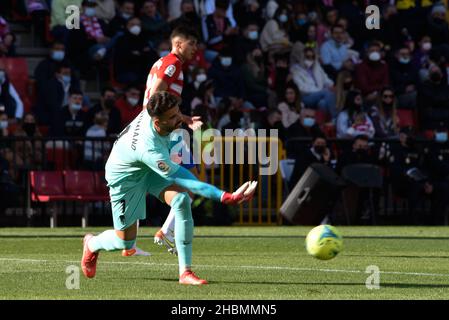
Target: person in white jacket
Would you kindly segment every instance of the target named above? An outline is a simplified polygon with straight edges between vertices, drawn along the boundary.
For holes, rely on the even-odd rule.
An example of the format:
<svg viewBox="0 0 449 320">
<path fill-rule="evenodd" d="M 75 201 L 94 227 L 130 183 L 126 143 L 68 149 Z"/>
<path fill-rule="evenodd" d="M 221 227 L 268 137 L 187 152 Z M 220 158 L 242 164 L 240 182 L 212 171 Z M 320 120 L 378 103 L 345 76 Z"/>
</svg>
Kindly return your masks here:
<svg viewBox="0 0 449 320">
<path fill-rule="evenodd" d="M 293 80 L 300 90 L 303 102 L 307 108 L 323 110 L 329 114 L 333 120 L 337 117 L 336 102 L 336 96 L 332 89 L 334 84 L 334 82 L 326 74 L 316 56 L 315 50 L 311 48 L 305 48 L 302 56 L 302 60 L 292 65 L 290 69 Z"/>
</svg>

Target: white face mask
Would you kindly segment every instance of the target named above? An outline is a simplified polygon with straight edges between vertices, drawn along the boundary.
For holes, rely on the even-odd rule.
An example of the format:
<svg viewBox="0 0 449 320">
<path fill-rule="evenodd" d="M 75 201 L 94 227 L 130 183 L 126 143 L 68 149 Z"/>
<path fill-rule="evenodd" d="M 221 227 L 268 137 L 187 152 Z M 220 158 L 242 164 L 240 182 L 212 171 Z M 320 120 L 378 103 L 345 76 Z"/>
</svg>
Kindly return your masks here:
<svg viewBox="0 0 449 320">
<path fill-rule="evenodd" d="M 288 16 L 284 14 L 283 14 L 279 16 L 279 21 L 282 23 L 284 23 L 288 21 Z"/>
<path fill-rule="evenodd" d="M 75 111 L 79 111 L 82 107 L 82 106 L 83 105 L 79 104 L 72 103 L 71 105 L 71 109 Z"/>
<path fill-rule="evenodd" d="M 430 42 L 424 42 L 422 45 L 422 49 L 425 51 L 430 51 L 432 48 L 432 43 Z"/>
<path fill-rule="evenodd" d="M 128 20 L 133 16 L 130 14 L 126 13 L 122 13 L 122 17 L 126 20 Z"/>
<path fill-rule="evenodd" d="M 304 63 L 307 68 L 310 68 L 314 63 L 314 61 L 312 60 L 307 59 L 303 61 L 305 62 Z"/>
<path fill-rule="evenodd" d="M 6 120 L 0 120 L 0 129 L 6 129 L 8 126 L 8 121 Z"/>
<path fill-rule="evenodd" d="M 141 27 L 137 25 L 134 26 L 129 29 L 129 30 L 131 34 L 136 35 L 136 36 L 140 34 L 141 30 Z"/>
<path fill-rule="evenodd" d="M 381 58 L 381 56 L 379 52 L 375 51 L 373 53 L 372 51 L 369 55 L 369 60 L 374 61 L 379 61 Z"/>
<path fill-rule="evenodd" d="M 200 83 L 201 83 L 207 80 L 207 78 L 206 74 L 198 74 L 196 77 L 196 81 Z"/>
<path fill-rule="evenodd" d="M 134 107 L 135 106 L 138 104 L 139 99 L 135 98 L 127 98 L 127 100 L 130 105 Z"/>
</svg>

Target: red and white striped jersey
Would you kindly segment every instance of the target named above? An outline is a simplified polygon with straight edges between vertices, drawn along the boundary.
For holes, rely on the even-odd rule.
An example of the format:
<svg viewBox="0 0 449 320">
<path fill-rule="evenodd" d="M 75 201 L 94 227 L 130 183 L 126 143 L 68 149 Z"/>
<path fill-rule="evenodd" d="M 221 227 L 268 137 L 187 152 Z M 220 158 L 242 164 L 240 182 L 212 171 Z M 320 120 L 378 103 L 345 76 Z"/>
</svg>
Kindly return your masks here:
<svg viewBox="0 0 449 320">
<path fill-rule="evenodd" d="M 144 99 L 144 107 L 146 106 L 149 100 L 150 96 L 150 91 L 157 78 L 164 80 L 168 85 L 167 91 L 179 97 L 181 97 L 183 86 L 183 81 L 182 62 L 174 53 L 170 53 L 164 57 L 160 58 L 152 67 L 148 76 L 146 85 L 146 89 Z"/>
</svg>

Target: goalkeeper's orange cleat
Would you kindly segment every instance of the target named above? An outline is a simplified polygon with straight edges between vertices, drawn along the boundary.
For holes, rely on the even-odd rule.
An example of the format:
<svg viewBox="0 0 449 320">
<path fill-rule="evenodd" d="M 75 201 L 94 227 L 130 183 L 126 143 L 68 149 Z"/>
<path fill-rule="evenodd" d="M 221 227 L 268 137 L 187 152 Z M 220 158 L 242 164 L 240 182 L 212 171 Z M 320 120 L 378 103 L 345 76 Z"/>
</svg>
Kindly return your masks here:
<svg viewBox="0 0 449 320">
<path fill-rule="evenodd" d="M 83 273 L 87 278 L 92 278 L 95 276 L 96 272 L 96 268 L 97 260 L 99 253 L 100 252 L 91 252 L 88 247 L 88 241 L 94 236 L 91 234 L 86 234 L 83 240 L 83 254 L 81 262 L 81 265 Z"/>
<path fill-rule="evenodd" d="M 123 249 L 122 252 L 122 256 L 126 257 L 135 256 L 148 256 L 152 255 L 150 253 L 143 250 L 137 247 L 133 247 L 135 248 L 127 249 Z"/>
<path fill-rule="evenodd" d="M 208 282 L 207 281 L 196 276 L 191 270 L 187 270 L 180 276 L 179 281 L 180 284 L 189 285 L 201 285 L 208 284 Z"/>
<path fill-rule="evenodd" d="M 122 256 L 126 257 L 131 256 L 133 256 L 136 252 L 136 250 L 137 249 L 133 248 L 128 250 L 126 249 L 122 250 Z"/>
</svg>

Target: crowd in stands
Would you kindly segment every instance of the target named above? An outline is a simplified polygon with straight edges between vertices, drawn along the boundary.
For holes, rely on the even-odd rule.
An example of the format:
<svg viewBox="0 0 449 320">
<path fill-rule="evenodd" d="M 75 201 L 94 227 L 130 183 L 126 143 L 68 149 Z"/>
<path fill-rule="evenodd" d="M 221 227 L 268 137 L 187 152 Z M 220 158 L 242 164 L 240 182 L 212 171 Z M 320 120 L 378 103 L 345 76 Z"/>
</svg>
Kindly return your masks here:
<svg viewBox="0 0 449 320">
<path fill-rule="evenodd" d="M 49 136 L 104 137 L 117 135 L 141 110 L 147 75 L 153 63 L 170 51 L 169 35 L 178 25 L 188 25 L 198 36 L 198 50 L 194 58 L 184 64 L 184 85 L 182 107 L 183 113 L 203 116 L 206 128 L 254 128 L 277 129 L 283 142 L 296 138 L 313 138 L 307 157 L 294 148 L 287 148 L 289 157 L 298 159 L 292 184 L 296 182 L 305 169 L 304 159 L 330 162 L 332 158 L 351 159 L 346 161 L 369 161 L 356 156 L 370 148 L 378 164 L 388 167 L 397 165 L 401 170 L 390 169 L 401 181 L 410 167 L 420 167 L 429 178 L 409 187 L 417 190 L 405 190 L 403 194 L 419 200 L 418 193 L 436 195 L 438 206 L 449 194 L 439 195 L 449 185 L 446 179 L 438 182 L 438 174 L 428 173 L 441 164 L 446 178 L 449 164 L 447 133 L 449 125 L 449 33 L 447 1 L 424 0 L 116 0 L 2 0 L 0 11 L 0 57 L 15 57 L 18 44 L 9 24 L 19 12 L 31 16 L 36 29 L 50 35 L 44 38 L 50 54 L 37 65 L 34 74 L 36 96 L 30 110 L 25 109 L 22 100 L 0 62 L 0 137 L 14 134 L 31 136 L 39 134 L 38 127 L 47 127 Z M 100 100 L 95 102 L 81 90 L 80 81 L 98 77 L 103 88 Z M 381 145 L 357 147 L 365 138 L 398 139 L 397 146 L 380 157 Z M 330 149 L 329 138 L 352 139 L 355 145 L 345 150 L 355 156 L 343 155 Z M 407 137 L 422 137 L 435 142 L 415 159 L 412 155 L 416 153 Z M 68 29 L 66 8 L 72 4 L 80 8 L 79 29 Z M 372 22 L 364 12 L 371 3 L 380 7 L 380 29 L 367 28 Z M 99 167 L 104 159 L 87 150 L 83 156 L 88 166 Z M 21 161 L 30 161 L 26 148 L 20 151 Z M 7 130 L 12 123 L 20 129 L 13 133 Z M 1 155 L 4 160 L 7 156 L 4 150 Z"/>
</svg>

